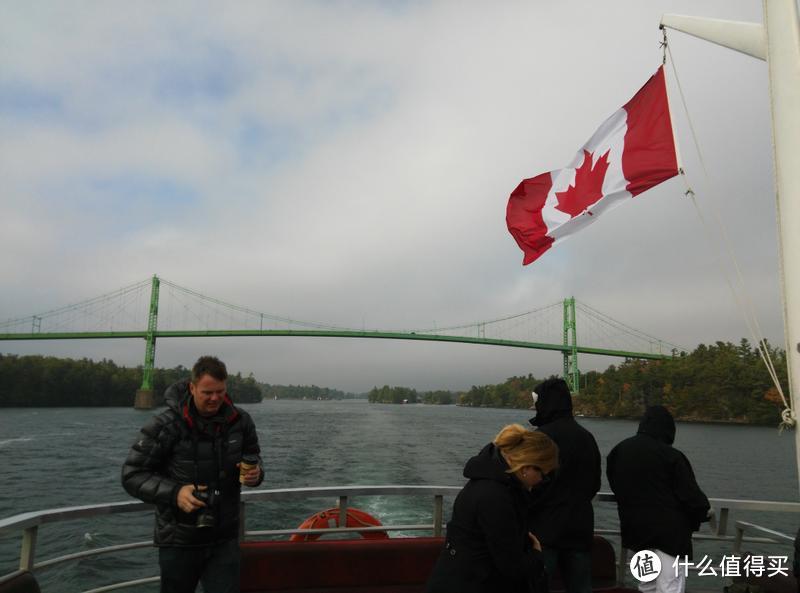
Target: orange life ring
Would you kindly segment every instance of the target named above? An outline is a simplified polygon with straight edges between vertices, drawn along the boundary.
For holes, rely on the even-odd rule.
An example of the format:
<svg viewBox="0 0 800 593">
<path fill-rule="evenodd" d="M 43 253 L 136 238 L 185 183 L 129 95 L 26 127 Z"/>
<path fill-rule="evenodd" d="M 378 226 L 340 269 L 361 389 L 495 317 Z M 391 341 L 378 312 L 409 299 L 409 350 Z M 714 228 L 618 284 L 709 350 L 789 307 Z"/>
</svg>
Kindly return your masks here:
<svg viewBox="0 0 800 593">
<path fill-rule="evenodd" d="M 331 508 L 317 513 L 309 517 L 299 525 L 297 529 L 320 529 L 340 527 L 340 512 L 338 508 Z M 346 527 L 365 527 L 382 526 L 381 522 L 370 514 L 355 508 L 347 508 Z M 358 534 L 365 539 L 389 539 L 388 534 L 384 531 L 363 531 Z M 310 534 L 292 534 L 289 541 L 314 541 L 320 538 L 319 532 Z"/>
</svg>

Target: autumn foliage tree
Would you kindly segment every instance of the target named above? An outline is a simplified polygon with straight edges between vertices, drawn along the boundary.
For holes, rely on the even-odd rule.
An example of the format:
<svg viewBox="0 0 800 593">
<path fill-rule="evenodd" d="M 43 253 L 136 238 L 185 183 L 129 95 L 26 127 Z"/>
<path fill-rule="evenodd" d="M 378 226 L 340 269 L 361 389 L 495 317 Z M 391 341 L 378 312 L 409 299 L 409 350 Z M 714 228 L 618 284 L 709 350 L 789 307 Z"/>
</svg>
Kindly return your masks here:
<svg viewBox="0 0 800 593">
<path fill-rule="evenodd" d="M 587 373 L 584 378 L 585 386 L 576 400 L 578 409 L 586 415 L 637 417 L 647 405 L 660 404 L 667 406 L 678 419 L 768 424 L 778 422 L 782 403 L 757 350 L 744 339 L 737 345 L 726 342 L 718 342 L 709 346 L 702 344 L 689 354 L 683 353 L 670 360 L 654 361 L 629 360 L 617 366 L 612 366 L 602 373 Z M 785 351 L 767 345 L 778 375 L 784 380 L 783 389 L 787 394 Z"/>
</svg>

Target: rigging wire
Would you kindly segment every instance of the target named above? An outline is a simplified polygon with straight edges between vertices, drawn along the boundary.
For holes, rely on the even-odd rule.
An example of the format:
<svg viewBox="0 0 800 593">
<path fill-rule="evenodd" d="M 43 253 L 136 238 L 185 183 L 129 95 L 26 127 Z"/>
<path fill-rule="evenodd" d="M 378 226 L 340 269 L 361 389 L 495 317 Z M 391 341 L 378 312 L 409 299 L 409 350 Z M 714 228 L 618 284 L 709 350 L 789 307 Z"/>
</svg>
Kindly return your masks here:
<svg viewBox="0 0 800 593">
<path fill-rule="evenodd" d="M 708 204 L 722 238 L 724 251 L 713 237 L 712 229 L 703 215 L 684 170 L 679 170 L 686 187 L 684 195 L 690 198 L 707 236 L 709 242 L 715 250 L 715 256 L 719 263 L 721 272 L 741 311 L 752 339 L 757 345 L 760 356 L 783 403 L 784 409 L 781 413 L 780 430 L 794 426 L 796 422 L 794 412 L 784 393 L 765 339 L 756 315 L 752 301 L 749 297 L 741 270 L 733 249 L 727 229 L 717 209 L 710 203 Z M 700 148 L 695 129 L 691 118 L 677 71 L 675 61 L 667 41 L 666 28 L 662 27 L 663 39 L 661 43 L 664 62 L 668 54 L 694 144 L 707 185 L 712 186 L 703 154 Z M 723 264 L 725 251 L 735 271 L 738 282 L 738 291 Z"/>
</svg>

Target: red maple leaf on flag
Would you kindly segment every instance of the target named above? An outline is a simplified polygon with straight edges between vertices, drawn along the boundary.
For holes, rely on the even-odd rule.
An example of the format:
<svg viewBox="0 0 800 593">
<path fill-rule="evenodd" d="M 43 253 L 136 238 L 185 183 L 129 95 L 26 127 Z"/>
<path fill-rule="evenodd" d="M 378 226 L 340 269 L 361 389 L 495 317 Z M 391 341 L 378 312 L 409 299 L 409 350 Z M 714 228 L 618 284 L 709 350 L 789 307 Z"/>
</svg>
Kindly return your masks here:
<svg viewBox="0 0 800 593">
<path fill-rule="evenodd" d="M 597 202 L 602 196 L 602 186 L 609 164 L 607 160 L 610 150 L 602 155 L 592 167 L 594 154 L 584 150 L 584 161 L 576 171 L 574 185 L 570 185 L 565 192 L 555 192 L 558 200 L 557 209 L 574 217 L 580 214 L 590 206 Z"/>
</svg>

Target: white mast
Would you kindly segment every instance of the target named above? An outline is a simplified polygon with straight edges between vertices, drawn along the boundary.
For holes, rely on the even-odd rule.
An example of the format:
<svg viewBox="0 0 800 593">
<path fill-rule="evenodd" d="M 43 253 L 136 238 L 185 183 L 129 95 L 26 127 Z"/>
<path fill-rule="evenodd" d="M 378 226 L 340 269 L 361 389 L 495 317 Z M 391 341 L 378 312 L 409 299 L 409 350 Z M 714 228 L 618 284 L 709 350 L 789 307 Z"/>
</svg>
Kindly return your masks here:
<svg viewBox="0 0 800 593">
<path fill-rule="evenodd" d="M 763 0 L 763 25 L 676 15 L 662 15 L 662 25 L 767 61 L 769 76 L 774 156 L 774 171 L 777 205 L 787 362 L 792 406 L 796 416 L 800 410 L 800 30 L 796 0 Z M 800 427 L 795 425 L 795 438 L 798 472 L 800 480 Z"/>
</svg>

